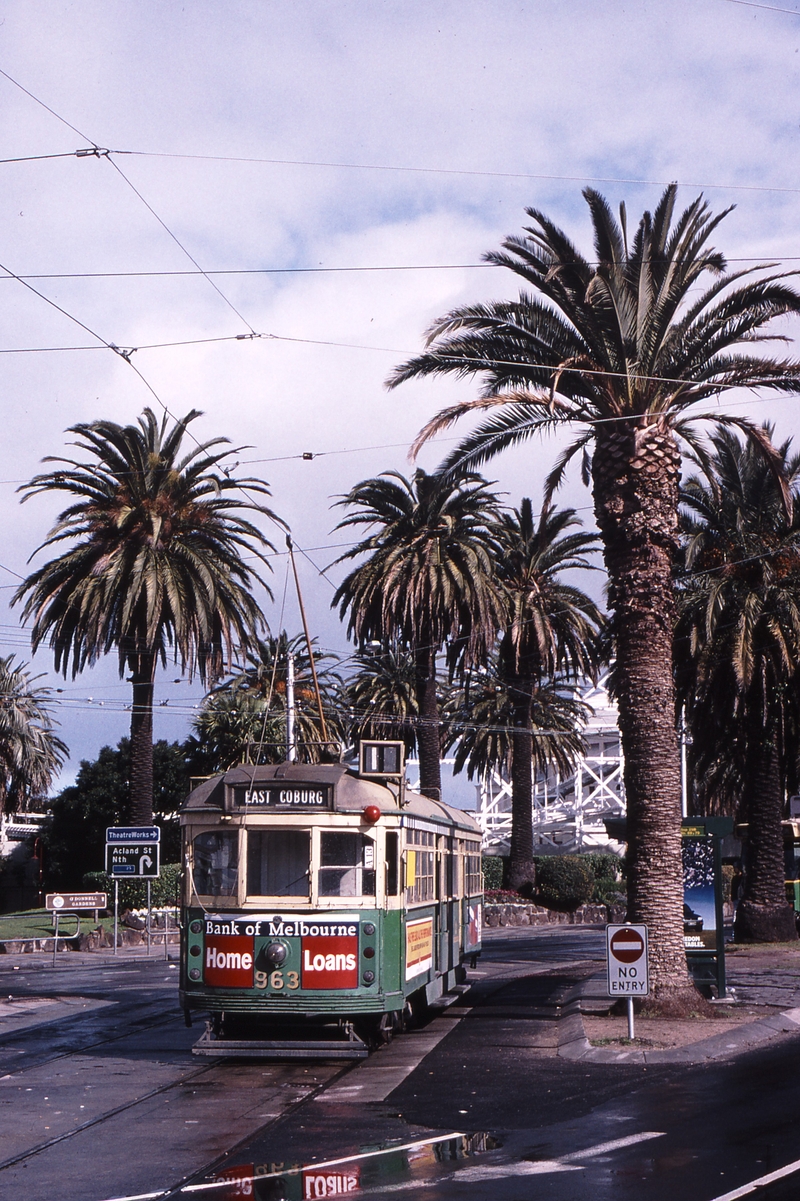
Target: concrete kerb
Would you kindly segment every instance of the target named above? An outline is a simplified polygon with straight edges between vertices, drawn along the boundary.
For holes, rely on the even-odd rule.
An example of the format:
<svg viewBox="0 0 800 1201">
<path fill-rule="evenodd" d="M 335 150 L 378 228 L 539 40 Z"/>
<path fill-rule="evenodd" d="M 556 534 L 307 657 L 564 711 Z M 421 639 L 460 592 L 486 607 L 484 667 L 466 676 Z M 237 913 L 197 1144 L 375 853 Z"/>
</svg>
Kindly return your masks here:
<svg viewBox="0 0 800 1201">
<path fill-rule="evenodd" d="M 681 1047 L 649 1050 L 640 1049 L 620 1050 L 592 1045 L 586 1035 L 580 1003 L 596 986 L 599 975 L 577 984 L 562 1009 L 562 1015 L 558 1023 L 558 1056 L 573 1061 L 612 1064 L 660 1064 L 679 1063 L 692 1064 L 730 1057 L 750 1050 L 781 1035 L 800 1032 L 800 1008 L 795 1008 L 741 1025 Z"/>
</svg>

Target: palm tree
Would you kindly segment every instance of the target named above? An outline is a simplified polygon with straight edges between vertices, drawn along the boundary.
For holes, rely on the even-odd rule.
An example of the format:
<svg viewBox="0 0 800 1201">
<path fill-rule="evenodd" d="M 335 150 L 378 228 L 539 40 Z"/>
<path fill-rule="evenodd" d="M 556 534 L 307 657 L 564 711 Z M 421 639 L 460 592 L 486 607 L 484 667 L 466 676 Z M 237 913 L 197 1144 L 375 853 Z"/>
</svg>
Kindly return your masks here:
<svg viewBox="0 0 800 1201">
<path fill-rule="evenodd" d="M 469 674 L 465 685 L 453 691 L 444 708 L 447 747 L 455 747 L 454 773 L 466 768 L 469 779 L 486 779 L 493 770 L 512 780 L 512 824 L 510 854 L 504 872 L 504 886 L 532 894 L 535 882 L 533 855 L 533 774 L 556 771 L 565 776 L 571 773 L 585 749 L 583 727 L 590 709 L 576 697 L 574 684 L 563 678 L 525 681 L 523 690 L 515 673 L 509 678 L 507 660 L 496 652 L 485 666 Z M 525 696 L 522 718 L 524 725 L 520 725 L 520 692 Z"/>
<path fill-rule="evenodd" d="M 710 437 L 713 452 L 701 460 L 704 476 L 693 476 L 683 484 L 684 573 L 678 595 L 681 613 L 676 640 L 677 679 L 693 740 L 692 752 L 706 786 L 740 795 L 742 814 L 749 824 L 748 861 L 744 896 L 736 914 L 736 938 L 752 942 L 795 939 L 794 912 L 786 900 L 782 828 L 784 781 L 787 771 L 787 725 L 796 724 L 800 651 L 800 512 L 788 517 L 782 492 L 763 457 L 724 428 Z M 800 483 L 800 456 L 789 456 L 789 441 L 777 450 L 784 465 L 784 481 L 791 486 Z M 764 435 L 771 438 L 772 428 L 765 424 Z"/>
<path fill-rule="evenodd" d="M 228 441 L 219 437 L 180 453 L 188 425 L 202 414 L 194 410 L 168 428 L 166 413 L 160 423 L 148 408 L 135 426 L 102 421 L 70 427 L 86 459 L 47 458 L 62 466 L 36 476 L 22 488 L 25 500 L 39 493 L 66 492 L 74 501 L 61 514 L 39 550 L 69 542 L 69 548 L 29 576 L 17 590 L 12 603 L 24 601 L 23 620 L 33 619 L 32 642 L 34 650 L 47 639 L 54 653 L 56 670 L 74 676 L 116 648 L 121 676 L 128 670 L 133 692 L 131 727 L 131 822 L 144 825 L 152 823 L 152 716 L 156 663 L 166 664 L 168 650 L 182 670 L 197 671 L 203 681 L 218 678 L 237 650 L 249 647 L 264 618 L 250 591 L 260 577 L 242 560 L 243 551 L 262 559 L 271 545 L 243 513 L 254 512 L 275 518 L 255 497 L 269 495 L 268 485 L 258 479 L 233 480 L 220 464 L 233 451 L 216 449 Z"/>
<path fill-rule="evenodd" d="M 369 555 L 338 587 L 332 603 L 339 606 L 342 619 L 349 609 L 348 632 L 361 647 L 372 641 L 393 640 L 413 655 L 418 716 L 417 742 L 420 759 L 420 791 L 437 799 L 441 797 L 439 716 L 437 698 L 437 654 L 448 640 L 461 665 L 477 661 L 490 645 L 503 615 L 500 595 L 492 579 L 493 542 L 492 525 L 498 514 L 498 500 L 483 478 L 471 472 L 456 479 L 418 470 L 411 482 L 393 470 L 358 484 L 336 504 L 355 509 L 335 527 L 369 526 L 377 528 L 336 562 Z"/>
<path fill-rule="evenodd" d="M 510 766 L 512 786 L 512 832 L 507 884 L 514 889 L 534 881 L 532 809 L 533 707 L 545 684 L 556 677 L 588 674 L 597 664 L 597 636 L 602 619 L 596 605 L 584 592 L 562 579 L 565 571 L 590 568 L 587 554 L 598 544 L 594 534 L 566 532 L 580 524 L 573 509 L 558 510 L 546 503 L 536 523 L 530 499 L 524 498 L 519 509 L 502 514 L 499 526 L 500 554 L 497 561 L 497 577 L 503 588 L 506 607 L 505 623 L 499 647 L 499 666 L 511 701 L 512 751 Z"/>
<path fill-rule="evenodd" d="M 428 333 L 428 350 L 398 368 L 389 383 L 444 373 L 484 377 L 482 395 L 442 411 L 419 434 L 417 446 L 464 415 L 496 408 L 445 460 L 444 472 L 472 470 L 507 447 L 563 425 L 578 426 L 578 436 L 559 457 L 547 484 L 554 490 L 574 456 L 583 453 L 585 474 L 593 484 L 595 514 L 603 545 L 616 654 L 613 684 L 619 707 L 628 813 L 630 918 L 651 925 L 651 974 L 655 993 L 666 1004 L 693 1005 L 683 941 L 680 835 L 680 768 L 674 717 L 672 561 L 676 544 L 680 456 L 677 437 L 693 440 L 691 420 L 705 417 L 739 425 L 771 453 L 762 433 L 744 419 L 698 412 L 697 403 L 739 385 L 791 393 L 800 389 L 800 364 L 747 353 L 772 318 L 800 311 L 800 296 L 779 276 L 746 279 L 756 268 L 726 274 L 724 257 L 710 248 L 709 239 L 725 213 L 713 216 L 700 196 L 673 221 L 677 187 L 667 187 L 654 213 L 645 213 L 629 247 L 624 206 L 616 222 L 605 199 L 592 189 L 585 190 L 595 234 L 595 264 L 590 263 L 547 216 L 531 208 L 525 236 L 506 239 L 503 252 L 487 254 L 488 261 L 515 271 L 528 287 L 517 299 L 458 308 L 435 323 Z"/>
<path fill-rule="evenodd" d="M 0 658 L 0 814 L 28 807 L 31 800 L 45 796 L 55 774 L 61 766 L 68 752 L 66 746 L 55 734 L 56 723 L 50 712 L 51 690 L 35 683 L 43 677 L 28 675 L 27 664 L 14 665 L 14 654 Z"/>
<path fill-rule="evenodd" d="M 344 693 L 350 714 L 352 740 L 356 741 L 362 738 L 404 741 L 407 756 L 411 756 L 417 747 L 418 709 L 414 657 L 407 651 L 391 641 L 373 646 L 367 646 L 354 656 L 355 673 L 346 683 Z"/>
<path fill-rule="evenodd" d="M 247 654 L 244 665 L 205 699 L 202 711 L 194 723 L 197 736 L 194 752 L 197 763 L 205 761 L 208 772 L 224 771 L 240 762 L 265 763 L 283 763 L 287 752 L 287 683 L 289 658 L 294 659 L 294 733 L 301 760 L 318 764 L 331 756 L 334 745 L 344 741 L 344 714 L 341 679 L 330 666 L 319 668 L 327 659 L 336 661 L 337 655 L 315 651 L 321 702 L 327 725 L 323 736 L 308 651 L 302 634 L 290 639 L 284 630 L 279 635 L 255 640 Z"/>
</svg>

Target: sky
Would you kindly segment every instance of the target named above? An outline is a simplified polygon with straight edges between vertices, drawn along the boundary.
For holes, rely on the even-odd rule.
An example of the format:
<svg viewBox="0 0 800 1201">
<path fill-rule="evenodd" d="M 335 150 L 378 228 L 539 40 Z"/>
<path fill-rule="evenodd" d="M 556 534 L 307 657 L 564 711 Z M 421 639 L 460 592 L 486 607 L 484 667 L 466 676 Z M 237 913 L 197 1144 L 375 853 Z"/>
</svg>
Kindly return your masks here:
<svg viewBox="0 0 800 1201">
<path fill-rule="evenodd" d="M 680 183 L 679 202 L 688 203 L 702 190 L 715 212 L 735 205 L 714 239 L 729 258 L 800 266 L 797 212 L 800 193 L 800 8 L 729 0 L 462 0 L 437 4 L 248 0 L 213 2 L 13 0 L 0 4 L 0 325 L 0 508 L 0 655 L 13 654 L 58 691 L 58 718 L 71 754 L 58 783 L 70 783 L 80 762 L 127 733 L 129 693 L 112 656 L 74 680 L 55 677 L 47 648 L 31 659 L 29 638 L 9 600 L 59 510 L 58 497 L 34 497 L 20 507 L 19 486 L 38 472 L 42 457 L 67 451 L 69 426 L 99 418 L 133 422 L 147 405 L 178 417 L 196 407 L 205 415 L 192 426 L 198 438 L 230 437 L 240 471 L 269 481 L 273 508 L 291 527 L 312 630 L 323 647 L 349 654 L 344 631 L 330 605 L 342 566 L 330 566 L 350 541 L 330 505 L 357 482 L 389 469 L 409 474 L 408 444 L 436 410 L 476 392 L 470 381 L 424 381 L 385 390 L 391 368 L 418 350 L 430 321 L 457 305 L 516 295 L 511 274 L 482 264 L 480 256 L 525 225 L 525 207 L 541 208 L 591 253 L 583 186 L 595 185 L 634 222 L 671 180 Z M 558 444 L 544 440 L 508 453 L 485 468 L 510 503 L 538 496 Z M 158 676 L 155 737 L 185 738 L 204 690 L 171 668 Z M 264 525 L 277 549 L 265 613 L 273 629 L 300 630 L 280 529 Z M 774 422 L 780 439 L 797 434 L 796 402 L 743 394 L 725 400 L 737 413 Z M 573 478 L 559 495 L 591 524 L 591 497 Z M 419 462 L 430 471 L 454 442 L 444 437 L 426 447 Z M 779 331 L 793 340 L 800 331 L 787 319 Z"/>
</svg>

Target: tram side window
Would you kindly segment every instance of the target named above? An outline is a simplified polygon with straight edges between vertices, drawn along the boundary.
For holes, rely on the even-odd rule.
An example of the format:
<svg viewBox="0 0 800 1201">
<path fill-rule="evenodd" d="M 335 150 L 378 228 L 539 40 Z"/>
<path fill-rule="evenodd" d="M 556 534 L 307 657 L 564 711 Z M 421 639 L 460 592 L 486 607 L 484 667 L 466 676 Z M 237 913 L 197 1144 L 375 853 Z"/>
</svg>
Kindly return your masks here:
<svg viewBox="0 0 800 1201">
<path fill-rule="evenodd" d="M 238 868 L 239 864 L 238 843 L 238 830 L 204 832 L 193 839 L 193 869 L 194 889 L 199 895 L 210 896 L 236 896 L 238 888 Z"/>
<path fill-rule="evenodd" d="M 321 849 L 319 879 L 319 896 L 324 897 L 375 896 L 375 843 L 362 834 L 344 831 L 322 831 L 321 836 Z"/>
<path fill-rule="evenodd" d="M 471 897 L 480 894 L 483 890 L 483 883 L 481 867 L 481 857 L 479 853 L 468 853 L 465 860 L 466 866 L 466 894 Z M 468 852 L 475 849 L 473 844 L 467 843 Z"/>
<path fill-rule="evenodd" d="M 247 893 L 251 896 L 309 896 L 310 835 L 306 830 L 252 830 L 248 831 L 247 870 Z"/>
<path fill-rule="evenodd" d="M 433 900 L 435 892 L 434 869 L 435 858 L 434 851 L 434 833 L 415 829 L 408 829 L 406 836 L 406 883 L 408 903 L 420 902 Z"/>
</svg>

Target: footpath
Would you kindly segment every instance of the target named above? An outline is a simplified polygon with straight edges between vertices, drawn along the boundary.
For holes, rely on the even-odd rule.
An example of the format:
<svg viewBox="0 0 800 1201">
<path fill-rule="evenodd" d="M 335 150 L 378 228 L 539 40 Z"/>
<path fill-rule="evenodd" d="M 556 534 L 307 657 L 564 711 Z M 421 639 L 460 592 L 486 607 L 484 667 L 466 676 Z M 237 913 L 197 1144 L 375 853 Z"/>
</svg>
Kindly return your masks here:
<svg viewBox="0 0 800 1201">
<path fill-rule="evenodd" d="M 627 1038 L 627 1018 L 623 1015 L 611 1015 L 603 969 L 575 985 L 565 1002 L 559 1024 L 558 1055 L 569 1060 L 594 1063 L 639 1064 L 699 1063 L 726 1058 L 759 1047 L 782 1035 L 800 1032 L 800 942 L 795 944 L 728 946 L 726 952 L 728 995 L 723 1000 L 712 1002 L 715 1013 L 710 1017 L 698 1014 L 679 1020 L 641 1015 L 635 1019 L 634 1041 Z"/>
</svg>

